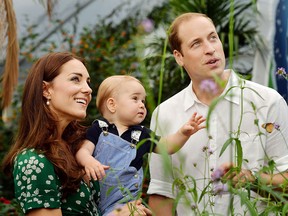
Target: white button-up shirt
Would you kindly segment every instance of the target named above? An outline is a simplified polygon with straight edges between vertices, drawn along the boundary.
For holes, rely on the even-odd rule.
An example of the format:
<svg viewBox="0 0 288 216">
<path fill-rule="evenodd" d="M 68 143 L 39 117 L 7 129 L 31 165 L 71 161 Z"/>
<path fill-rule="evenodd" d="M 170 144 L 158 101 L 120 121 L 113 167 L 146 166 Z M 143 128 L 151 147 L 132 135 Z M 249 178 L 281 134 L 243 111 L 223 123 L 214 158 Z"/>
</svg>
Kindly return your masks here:
<svg viewBox="0 0 288 216">
<path fill-rule="evenodd" d="M 239 139 L 241 142 L 241 147 L 243 154 L 242 167 L 248 169 L 256 171 L 267 165 L 269 160 L 274 160 L 275 164 L 274 173 L 288 170 L 288 110 L 286 102 L 276 90 L 245 80 L 241 79 L 232 71 L 226 87 L 219 99 L 214 108 L 208 106 L 200 102 L 192 90 L 192 83 L 186 88 L 158 106 L 153 113 L 150 128 L 155 131 L 159 135 L 163 136 L 174 133 L 190 118 L 194 112 L 209 118 L 206 123 L 209 127 L 199 131 L 190 137 L 186 144 L 176 153 L 170 156 L 164 157 L 158 154 L 152 153 L 150 163 L 151 182 L 148 190 L 148 194 L 157 194 L 176 199 L 179 194 L 177 188 L 172 186 L 176 179 L 181 179 L 183 182 L 187 181 L 187 188 L 185 196 L 189 201 L 185 204 L 184 198 L 178 205 L 177 208 L 178 215 L 193 215 L 194 211 L 190 210 L 195 206 L 199 207 L 200 211 L 205 210 L 213 214 L 228 215 L 227 210 L 232 196 L 228 193 L 220 195 L 209 195 L 208 191 L 214 186 L 209 183 L 211 179 L 211 172 L 225 162 L 232 162 L 237 163 L 237 158 L 239 159 L 235 142 L 230 143 L 220 157 L 221 150 L 227 140 L 231 138 Z M 234 198 L 234 205 L 235 213 L 239 212 L 242 216 L 246 206 L 241 207 L 239 195 Z M 274 123 L 279 125 L 279 131 L 275 129 L 269 134 L 262 125 L 268 123 Z M 188 188 L 192 189 L 197 187 L 197 198 L 192 192 L 188 193 Z M 199 204 L 198 202 L 205 187 L 207 191 Z M 252 198 L 258 195 L 251 192 Z M 190 177 L 185 180 L 184 176 Z"/>
</svg>

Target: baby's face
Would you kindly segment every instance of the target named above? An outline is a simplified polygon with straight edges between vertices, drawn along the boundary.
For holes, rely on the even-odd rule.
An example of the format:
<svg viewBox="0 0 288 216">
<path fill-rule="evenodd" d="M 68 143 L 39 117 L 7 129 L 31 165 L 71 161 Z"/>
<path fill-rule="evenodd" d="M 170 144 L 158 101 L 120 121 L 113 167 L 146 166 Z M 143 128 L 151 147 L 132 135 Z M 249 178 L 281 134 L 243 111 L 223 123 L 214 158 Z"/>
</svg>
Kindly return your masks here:
<svg viewBox="0 0 288 216">
<path fill-rule="evenodd" d="M 139 82 L 132 80 L 127 82 L 126 82 L 120 86 L 117 93 L 115 98 L 116 104 L 116 114 L 119 121 L 123 122 L 124 125 L 130 126 L 139 124 L 145 119 L 147 112 L 145 105 L 146 99 L 146 92 L 144 88 Z"/>
</svg>

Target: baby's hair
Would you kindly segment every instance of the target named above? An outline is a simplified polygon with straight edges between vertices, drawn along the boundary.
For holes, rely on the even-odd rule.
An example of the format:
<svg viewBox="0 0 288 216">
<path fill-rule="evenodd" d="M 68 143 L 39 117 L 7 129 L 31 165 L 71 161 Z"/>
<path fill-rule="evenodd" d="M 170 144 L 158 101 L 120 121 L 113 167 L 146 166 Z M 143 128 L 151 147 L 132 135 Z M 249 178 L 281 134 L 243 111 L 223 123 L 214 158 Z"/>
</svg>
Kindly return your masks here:
<svg viewBox="0 0 288 216">
<path fill-rule="evenodd" d="M 115 95 L 119 90 L 123 84 L 129 81 L 134 81 L 139 82 L 142 86 L 142 83 L 136 78 L 130 75 L 114 75 L 105 79 L 100 85 L 97 93 L 96 100 L 96 106 L 102 116 L 105 110 L 105 100 L 106 102 L 108 98 L 112 97 L 116 96 Z"/>
</svg>

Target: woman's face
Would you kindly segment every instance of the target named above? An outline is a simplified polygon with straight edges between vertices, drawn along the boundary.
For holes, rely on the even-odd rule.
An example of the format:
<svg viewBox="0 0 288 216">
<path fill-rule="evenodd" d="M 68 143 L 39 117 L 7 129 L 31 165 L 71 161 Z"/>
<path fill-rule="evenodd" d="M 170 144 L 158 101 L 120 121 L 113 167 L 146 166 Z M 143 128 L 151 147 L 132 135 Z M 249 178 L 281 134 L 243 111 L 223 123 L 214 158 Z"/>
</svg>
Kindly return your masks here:
<svg viewBox="0 0 288 216">
<path fill-rule="evenodd" d="M 47 84 L 47 89 L 50 100 L 49 108 L 55 113 L 59 121 L 67 124 L 74 120 L 78 120 L 82 119 L 86 117 L 86 111 L 87 107 L 91 100 L 91 95 L 92 91 L 90 87 L 90 79 L 89 74 L 86 68 L 82 62 L 76 59 L 74 59 L 69 61 L 62 65 L 60 69 L 60 74 L 51 82 Z"/>
</svg>

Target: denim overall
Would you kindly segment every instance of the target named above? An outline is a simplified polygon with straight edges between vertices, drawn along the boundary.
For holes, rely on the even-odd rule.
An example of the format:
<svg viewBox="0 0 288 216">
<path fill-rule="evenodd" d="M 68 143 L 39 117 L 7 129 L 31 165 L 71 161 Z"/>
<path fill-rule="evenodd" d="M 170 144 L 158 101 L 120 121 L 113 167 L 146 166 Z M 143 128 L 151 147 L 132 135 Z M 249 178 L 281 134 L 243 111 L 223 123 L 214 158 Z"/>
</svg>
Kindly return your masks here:
<svg viewBox="0 0 288 216">
<path fill-rule="evenodd" d="M 142 168 L 138 170 L 134 167 L 129 166 L 131 162 L 136 156 L 136 145 L 139 140 L 140 134 L 141 136 L 141 131 L 137 130 L 132 131 L 131 136 L 131 143 L 125 140 L 118 136 L 108 132 L 108 126 L 106 122 L 98 120 L 100 126 L 102 130 L 95 149 L 93 155 L 101 164 L 108 165 L 110 166 L 110 169 L 106 170 L 106 176 L 100 183 L 100 199 L 99 208 L 102 214 L 105 215 L 114 210 L 115 206 L 121 204 L 137 199 L 140 191 L 142 188 L 143 172 Z"/>
</svg>

